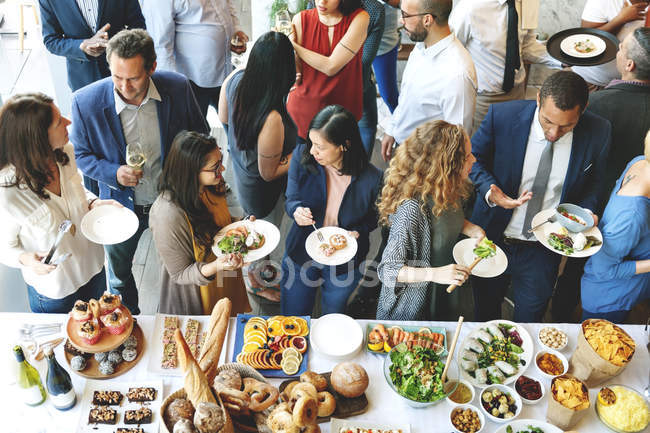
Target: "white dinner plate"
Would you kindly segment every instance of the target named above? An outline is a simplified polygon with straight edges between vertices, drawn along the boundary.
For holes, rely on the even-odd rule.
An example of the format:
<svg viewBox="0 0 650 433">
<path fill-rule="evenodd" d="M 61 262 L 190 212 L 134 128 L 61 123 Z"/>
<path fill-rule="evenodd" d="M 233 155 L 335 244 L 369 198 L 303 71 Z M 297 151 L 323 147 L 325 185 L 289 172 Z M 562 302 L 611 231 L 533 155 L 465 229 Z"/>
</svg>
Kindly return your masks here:
<svg viewBox="0 0 650 433">
<path fill-rule="evenodd" d="M 102 205 L 96 207 L 87 213 L 83 218 L 81 222 L 81 230 L 85 237 L 93 242 L 104 245 L 110 245 L 120 243 L 125 241 L 132 237 L 137 231 L 139 224 L 138 218 L 134 212 L 125 207 L 120 207 L 113 205 Z"/>
<path fill-rule="evenodd" d="M 479 277 L 488 278 L 492 278 L 502 274 L 506 270 L 508 263 L 507 257 L 501 248 L 496 245 L 496 255 L 482 260 L 473 268 L 471 274 Z M 476 239 L 470 238 L 459 241 L 454 247 L 452 253 L 457 264 L 468 267 L 473 263 L 477 256 L 473 253 L 476 243 Z"/>
<path fill-rule="evenodd" d="M 244 257 L 244 263 L 250 263 L 262 259 L 275 250 L 280 240 L 280 230 L 273 224 L 265 220 L 257 219 L 254 221 L 247 220 L 235 222 L 221 229 L 215 236 L 212 250 L 217 257 L 221 256 L 225 254 L 217 245 L 220 240 L 224 237 L 226 232 L 236 227 L 243 225 L 256 231 L 264 236 L 265 241 L 262 247 L 248 252 Z"/>
<path fill-rule="evenodd" d="M 349 429 L 355 432 L 359 429 L 363 429 L 374 432 L 381 431 L 389 431 L 407 433 L 411 432 L 410 424 L 389 425 L 375 421 L 369 421 L 331 418 L 330 427 L 330 433 L 338 433 L 344 429 Z M 404 420 L 400 420 L 401 423 Z"/>
<path fill-rule="evenodd" d="M 327 257 L 320 248 L 322 242 L 318 239 L 317 232 L 313 231 L 307 238 L 305 243 L 305 247 L 308 254 L 312 259 L 319 263 L 330 266 L 337 266 L 349 262 L 355 256 L 358 247 L 356 239 L 349 235 L 348 231 L 338 227 L 332 226 L 319 228 L 319 230 L 325 239 L 325 242 L 328 243 L 331 236 L 335 234 L 340 234 L 346 237 L 347 241 L 347 246 L 335 252 L 331 256 Z"/>
<path fill-rule="evenodd" d="M 481 324 L 466 337 L 460 347 L 459 354 L 466 348 L 470 338 L 474 338 L 480 329 L 487 329 L 487 326 L 491 324 L 497 325 L 501 323 L 515 326 L 522 340 L 522 345 L 523 353 L 519 354 L 520 359 L 524 360 L 525 364 L 519 366 L 516 373 L 512 376 L 506 378 L 502 385 L 508 385 L 514 382 L 520 376 L 524 373 L 530 364 L 533 357 L 534 343 L 528 331 L 520 324 L 506 320 L 493 320 Z M 492 385 L 478 383 L 467 371 L 460 367 L 462 378 L 466 380 L 478 388 L 484 388 Z"/>
<path fill-rule="evenodd" d="M 506 433 L 507 428 L 509 425 L 512 429 L 512 433 L 516 433 L 520 431 L 528 430 L 528 426 L 536 427 L 541 429 L 545 433 L 562 433 L 563 430 L 549 423 L 542 421 L 534 419 L 518 419 L 506 424 L 501 426 L 495 433 Z"/>
<path fill-rule="evenodd" d="M 588 58 L 595 57 L 601 54 L 605 51 L 606 47 L 605 41 L 596 35 L 586 34 L 574 34 L 563 39 L 560 45 L 560 49 L 567 55 L 578 58 Z M 594 44 L 594 50 L 587 53 L 581 53 L 575 49 L 575 44 L 579 42 L 584 42 L 588 41 Z"/>
<path fill-rule="evenodd" d="M 555 249 L 550 245 L 547 239 L 550 234 L 558 230 L 561 226 L 557 223 L 551 223 L 549 222 L 537 228 L 533 232 L 537 240 L 548 249 L 558 254 L 569 257 L 580 258 L 588 257 L 599 251 L 602 247 L 603 238 L 602 234 L 597 226 L 592 227 L 582 232 L 585 236 L 593 236 L 597 238 L 601 241 L 600 245 L 591 247 L 581 251 L 574 251 L 574 253 L 570 255 Z M 535 227 L 554 215 L 556 210 L 552 208 L 541 211 L 532 218 L 531 227 Z M 578 234 L 569 232 L 569 234 L 573 239 Z"/>
</svg>

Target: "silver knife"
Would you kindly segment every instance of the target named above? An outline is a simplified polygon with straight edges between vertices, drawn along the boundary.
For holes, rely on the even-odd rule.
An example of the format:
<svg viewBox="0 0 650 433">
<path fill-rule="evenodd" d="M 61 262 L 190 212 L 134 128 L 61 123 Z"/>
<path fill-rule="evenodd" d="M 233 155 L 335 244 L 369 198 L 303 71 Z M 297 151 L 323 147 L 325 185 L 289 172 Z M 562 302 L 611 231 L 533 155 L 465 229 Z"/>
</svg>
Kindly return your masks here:
<svg viewBox="0 0 650 433">
<path fill-rule="evenodd" d="M 64 220 L 59 226 L 57 236 L 52 246 L 47 255 L 43 261 L 44 264 L 49 264 L 65 233 L 69 230 L 73 223 L 69 220 Z"/>
</svg>

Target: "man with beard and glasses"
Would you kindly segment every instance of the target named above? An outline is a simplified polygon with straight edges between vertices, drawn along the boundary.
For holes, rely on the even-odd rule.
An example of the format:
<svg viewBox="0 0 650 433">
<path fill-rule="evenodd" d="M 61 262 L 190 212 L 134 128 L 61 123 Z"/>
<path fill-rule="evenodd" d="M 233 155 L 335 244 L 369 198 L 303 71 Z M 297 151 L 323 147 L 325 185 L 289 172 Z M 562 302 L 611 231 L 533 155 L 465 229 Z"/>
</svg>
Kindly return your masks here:
<svg viewBox="0 0 650 433">
<path fill-rule="evenodd" d="M 404 70 L 398 105 L 392 115 L 382 142 L 382 156 L 385 161 L 389 161 L 394 146 L 405 140 L 418 126 L 427 121 L 439 119 L 454 124 L 461 124 L 468 133 L 471 129 L 476 97 L 477 81 L 474 65 L 468 52 L 450 31 L 447 21 L 452 9 L 452 0 L 403 0 L 401 4 L 402 21 L 409 38 L 416 43 Z"/>
</svg>

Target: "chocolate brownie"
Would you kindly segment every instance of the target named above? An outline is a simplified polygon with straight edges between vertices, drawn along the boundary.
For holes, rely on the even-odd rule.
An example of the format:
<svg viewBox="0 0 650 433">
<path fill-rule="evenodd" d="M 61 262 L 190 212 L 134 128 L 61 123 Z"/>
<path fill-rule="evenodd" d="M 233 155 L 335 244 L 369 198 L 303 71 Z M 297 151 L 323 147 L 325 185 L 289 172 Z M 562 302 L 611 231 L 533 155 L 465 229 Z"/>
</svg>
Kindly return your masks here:
<svg viewBox="0 0 650 433">
<path fill-rule="evenodd" d="M 129 388 L 127 393 L 127 397 L 130 402 L 139 402 L 154 401 L 156 398 L 156 389 L 151 387 L 141 387 L 137 388 Z"/>
<path fill-rule="evenodd" d="M 89 424 L 116 424 L 117 420 L 117 414 L 116 410 L 106 406 L 99 406 L 91 409 L 89 413 Z"/>
<path fill-rule="evenodd" d="M 93 402 L 92 400 L 93 405 L 119 405 L 123 398 L 123 394 L 118 391 L 94 391 L 93 396 Z"/>
<path fill-rule="evenodd" d="M 117 433 L 144 433 L 144 431 L 143 429 L 138 427 L 139 428 L 118 428 L 116 432 Z"/>
<path fill-rule="evenodd" d="M 129 410 L 125 411 L 124 420 L 124 424 L 148 424 L 152 422 L 152 409 L 145 407 L 143 407 L 136 410 Z"/>
</svg>

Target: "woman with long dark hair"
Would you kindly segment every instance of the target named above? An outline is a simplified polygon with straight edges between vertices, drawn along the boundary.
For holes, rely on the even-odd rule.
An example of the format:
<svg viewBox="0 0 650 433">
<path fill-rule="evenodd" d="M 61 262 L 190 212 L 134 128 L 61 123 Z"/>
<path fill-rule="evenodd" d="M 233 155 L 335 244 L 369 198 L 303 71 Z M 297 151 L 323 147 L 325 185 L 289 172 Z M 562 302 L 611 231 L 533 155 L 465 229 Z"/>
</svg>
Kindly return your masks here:
<svg viewBox="0 0 650 433">
<path fill-rule="evenodd" d="M 228 254 L 215 259 L 211 249 L 214 237 L 219 230 L 232 222 L 223 191 L 223 176 L 222 154 L 214 138 L 197 132 L 182 131 L 175 137 L 165 161 L 160 183 L 160 194 L 151 208 L 149 222 L 156 248 L 162 261 L 159 312 L 171 314 L 201 315 L 210 313 L 215 303 L 222 297 L 228 296 L 233 304 L 233 313 L 241 313 L 249 310 L 240 270 L 243 260 L 240 254 Z"/>
<path fill-rule="evenodd" d="M 375 204 L 381 185 L 381 172 L 369 162 L 362 144 L 356 119 L 350 112 L 341 106 L 334 105 L 323 108 L 310 123 L 307 143 L 298 146 L 290 167 L 286 195 L 286 212 L 295 220 L 287 236 L 285 254 L 282 264 L 283 275 L 281 283 L 282 295 L 281 301 L 283 314 L 294 315 L 307 315 L 312 313 L 317 287 L 314 282 L 321 280 L 321 309 L 323 314 L 343 312 L 348 298 L 357 285 L 362 275 L 359 267 L 366 256 L 369 248 L 369 234 L 377 225 L 377 212 Z M 310 258 L 305 247 L 306 238 L 313 230 L 312 223 L 318 227 L 335 226 L 345 229 L 357 239 L 358 247 L 356 255 L 347 264 L 334 267 L 315 264 Z"/>
<path fill-rule="evenodd" d="M 258 39 L 251 50 L 246 69 L 233 72 L 224 82 L 224 91 L 220 94 L 219 113 L 220 120 L 227 128 L 229 150 L 233 165 L 235 186 L 239 201 L 245 213 L 269 220 L 279 226 L 282 215 L 282 203 L 278 203 L 286 187 L 286 176 L 296 140 L 296 128 L 286 108 L 286 99 L 295 78 L 295 59 L 292 46 L 288 38 L 283 33 L 267 32 Z M 274 208 L 280 211 L 272 213 Z"/>
<path fill-rule="evenodd" d="M 315 115 L 324 107 L 331 104 L 341 105 L 351 112 L 357 121 L 361 119 L 363 110 L 362 53 L 370 19 L 368 13 L 362 8 L 360 0 L 316 0 L 314 9 L 305 10 L 294 16 L 291 40 L 298 58 L 296 78 L 296 88 L 290 95 L 288 101 L 288 109 L 298 128 L 298 135 L 304 141 L 307 137 L 308 125 Z"/>
<path fill-rule="evenodd" d="M 68 313 L 77 299 L 86 300 L 97 298 L 107 289 L 104 268 L 104 252 L 102 246 L 89 241 L 79 230 L 82 218 L 91 209 L 102 204 L 118 204 L 112 200 L 98 200 L 92 193 L 85 191 L 76 166 L 72 144 L 68 142 L 67 127 L 71 122 L 63 117 L 51 98 L 39 93 L 12 96 L 0 109 L 0 220 L 3 226 L 0 232 L 0 261 L 8 266 L 20 268 L 27 286 L 31 311 L 41 313 Z M 70 229 L 63 237 L 54 256 L 47 265 L 43 260 L 56 239 L 60 223 L 66 220 L 72 221 Z"/>
</svg>

